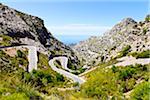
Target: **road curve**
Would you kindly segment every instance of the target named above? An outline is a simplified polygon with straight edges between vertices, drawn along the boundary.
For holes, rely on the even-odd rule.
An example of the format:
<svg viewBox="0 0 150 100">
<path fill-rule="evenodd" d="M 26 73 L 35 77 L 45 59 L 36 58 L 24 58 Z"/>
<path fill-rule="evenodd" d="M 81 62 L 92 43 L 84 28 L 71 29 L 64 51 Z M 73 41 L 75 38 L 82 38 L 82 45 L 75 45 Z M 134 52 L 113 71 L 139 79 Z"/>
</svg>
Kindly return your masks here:
<svg viewBox="0 0 150 100">
<path fill-rule="evenodd" d="M 125 56 L 127 57 L 123 57 L 116 60 L 120 62 L 117 63 L 106 67 L 107 68 L 112 68 L 113 65 L 118 66 L 126 66 L 131 65 L 140 64 L 145 65 L 146 64 L 150 64 L 150 58 L 141 58 L 137 59 L 131 56 Z M 80 74 L 79 76 L 81 77 L 92 71 L 97 69 L 99 67 L 95 67 L 85 72 Z"/>
<path fill-rule="evenodd" d="M 22 48 L 27 48 L 28 50 L 28 59 L 29 63 L 27 71 L 28 70 L 30 73 L 33 69 L 37 70 L 37 61 L 38 63 L 37 51 L 36 46 L 20 45 L 22 46 L 8 46 L 0 47 L 0 49 L 4 49 L 13 48 L 21 49 Z"/>
<path fill-rule="evenodd" d="M 125 56 L 127 57 L 123 57 L 116 60 L 120 61 L 122 61 L 113 65 L 117 66 L 125 66 L 132 65 L 139 64 L 143 65 L 150 64 L 150 58 L 140 58 L 136 59 L 135 57 L 129 56 Z M 112 66 L 108 66 L 107 68 L 111 68 L 113 66 L 111 65 Z"/>
<path fill-rule="evenodd" d="M 37 70 L 37 65 L 38 59 L 37 54 L 37 50 L 35 46 L 23 46 L 27 48 L 28 48 L 29 52 L 28 50 L 28 59 L 29 61 L 28 70 L 30 73 L 33 69 Z"/>
<path fill-rule="evenodd" d="M 38 59 L 37 54 L 37 50 L 36 46 L 30 46 L 26 45 L 24 46 L 17 46 L 15 47 L 20 48 L 24 47 L 28 49 L 28 59 L 29 63 L 28 67 L 27 71 L 28 69 L 28 72 L 32 72 L 33 69 L 37 70 L 37 65 Z"/>
<path fill-rule="evenodd" d="M 80 84 L 84 83 L 86 81 L 80 77 L 78 77 L 78 76 L 64 70 L 60 69 L 55 66 L 54 61 L 59 58 L 61 57 L 56 57 L 52 59 L 49 61 L 49 64 L 53 70 L 63 75 L 68 78 L 72 79 L 74 82 L 78 82 Z M 60 62 L 63 63 L 66 65 L 66 63 L 64 62 Z M 68 61 L 69 60 L 67 60 L 63 60 L 65 61 L 67 61 L 68 64 Z M 63 56 L 62 59 L 64 58 Z M 62 60 L 59 61 L 64 61 Z"/>
<path fill-rule="evenodd" d="M 59 60 L 61 64 L 62 68 L 70 72 L 76 72 L 73 70 L 69 69 L 67 65 L 68 65 L 68 58 L 63 56 L 59 56 L 59 57 L 52 58 L 55 60 Z"/>
</svg>

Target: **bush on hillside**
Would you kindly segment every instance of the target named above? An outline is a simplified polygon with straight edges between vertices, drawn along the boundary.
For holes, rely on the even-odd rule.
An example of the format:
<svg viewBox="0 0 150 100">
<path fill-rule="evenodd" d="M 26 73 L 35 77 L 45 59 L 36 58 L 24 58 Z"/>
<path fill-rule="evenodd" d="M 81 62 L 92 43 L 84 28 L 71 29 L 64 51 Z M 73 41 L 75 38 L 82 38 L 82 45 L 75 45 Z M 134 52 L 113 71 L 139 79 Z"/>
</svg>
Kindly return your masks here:
<svg viewBox="0 0 150 100">
<path fill-rule="evenodd" d="M 150 21 L 150 16 L 147 16 L 145 19 L 145 21 Z"/>
<path fill-rule="evenodd" d="M 134 74 L 135 74 L 136 70 L 135 68 L 131 66 L 132 67 L 128 66 L 130 67 L 127 67 L 119 72 L 119 79 L 124 80 L 131 78 Z"/>
<path fill-rule="evenodd" d="M 81 87 L 81 95 L 83 95 L 83 97 L 90 98 L 100 99 L 105 100 L 109 98 L 110 96 L 116 100 L 118 99 L 120 100 L 125 99 L 123 95 L 123 93 L 129 92 L 130 91 L 134 89 L 136 82 L 139 79 L 143 79 L 144 81 L 148 81 L 147 78 L 149 77 L 148 70 L 148 66 L 150 65 L 141 65 L 137 64 L 135 65 L 130 65 L 125 67 L 119 66 L 114 66 L 110 69 L 106 69 L 102 67 L 96 68 L 98 69 L 94 71 L 89 73 L 86 77 L 87 78 L 87 82 L 83 85 Z"/>
<path fill-rule="evenodd" d="M 132 46 L 128 45 L 122 49 L 123 50 L 119 52 L 119 57 L 118 55 L 119 58 L 125 56 L 130 52 L 131 47 Z"/>
<path fill-rule="evenodd" d="M 23 75 L 23 77 L 24 81 L 28 83 L 31 82 L 31 83 L 36 85 L 37 86 L 43 87 L 44 86 L 51 82 L 52 82 L 52 76 L 48 73 L 45 72 L 41 70 L 33 70 L 32 73 L 25 72 Z"/>
<path fill-rule="evenodd" d="M 2 38 L 2 41 L 0 41 L 0 46 L 10 46 L 11 44 L 11 42 L 12 38 L 6 35 L 0 35 L 0 38 Z"/>
<path fill-rule="evenodd" d="M 64 77 L 60 74 L 56 74 L 56 78 L 58 82 L 62 82 L 60 81 L 64 82 L 65 81 Z"/>
<path fill-rule="evenodd" d="M 148 51 L 144 51 L 138 54 L 136 58 L 150 58 L 150 50 L 146 50 Z"/>
<path fill-rule="evenodd" d="M 144 35 L 148 32 L 148 28 L 146 27 L 144 27 L 143 30 L 143 35 Z"/>
<path fill-rule="evenodd" d="M 18 51 L 22 54 L 19 56 L 11 57 L 2 50 L 0 50 L 0 58 L 1 56 L 0 61 L 0 68 L 1 72 L 10 73 L 17 71 L 19 69 L 19 65 L 23 65 L 20 67 L 26 68 L 28 65 L 28 61 L 26 56 L 22 51 Z"/>
<path fill-rule="evenodd" d="M 128 54 L 131 55 L 136 58 L 150 58 L 150 50 L 146 50 L 142 52 L 135 52 Z"/>
<path fill-rule="evenodd" d="M 53 76 L 49 73 L 47 71 L 39 70 L 33 70 L 32 73 L 24 72 L 22 77 L 23 77 L 24 82 L 29 83 L 31 83 L 35 85 L 40 87 L 44 87 L 48 85 L 50 83 L 54 83 L 55 84 L 57 82 L 64 82 L 65 80 L 63 76 L 59 74 L 56 74 L 55 78 L 53 78 Z"/>
<path fill-rule="evenodd" d="M 131 100 L 149 100 L 150 92 L 150 83 L 148 82 L 144 82 L 142 83 L 141 83 L 135 88 L 131 94 Z"/>
<path fill-rule="evenodd" d="M 69 69 L 76 70 L 77 70 L 76 66 L 73 65 L 71 61 L 72 60 L 68 60 L 68 65 L 67 65 Z"/>
<path fill-rule="evenodd" d="M 119 69 L 115 66 L 113 64 L 112 68 L 111 68 L 113 73 L 118 72 Z"/>
</svg>

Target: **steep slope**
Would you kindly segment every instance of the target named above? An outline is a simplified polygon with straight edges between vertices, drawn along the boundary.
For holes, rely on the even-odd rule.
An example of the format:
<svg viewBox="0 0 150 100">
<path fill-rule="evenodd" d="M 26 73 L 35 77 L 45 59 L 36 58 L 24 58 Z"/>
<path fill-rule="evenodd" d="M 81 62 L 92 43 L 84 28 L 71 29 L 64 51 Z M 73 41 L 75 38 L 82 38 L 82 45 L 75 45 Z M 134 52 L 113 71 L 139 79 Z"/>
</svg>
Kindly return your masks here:
<svg viewBox="0 0 150 100">
<path fill-rule="evenodd" d="M 51 94 L 55 89 L 55 88 L 67 86 L 70 81 L 58 73 L 52 70 L 50 66 L 48 64 L 49 59 L 48 58 L 46 55 L 40 53 L 38 56 L 39 61 L 38 64 L 38 70 L 33 70 L 31 73 L 27 72 L 28 66 L 30 62 L 28 58 L 29 50 L 29 49 L 25 47 L 21 48 L 12 47 L 10 48 L 6 48 L 0 49 L 0 92 L 0 100 L 6 100 L 4 99 L 13 100 L 19 99 L 24 100 L 28 100 L 36 98 L 34 99 L 39 100 L 45 100 L 44 98 L 45 94 Z"/>
<path fill-rule="evenodd" d="M 107 61 L 113 58 L 118 56 L 120 51 L 126 47 L 130 48 L 130 51 L 135 52 L 139 52 L 145 50 L 150 49 L 150 15 L 147 15 L 147 16 L 144 21 L 138 22 L 137 22 L 130 18 L 123 19 L 121 22 L 116 25 L 110 30 L 100 37 L 92 37 L 85 41 L 83 41 L 79 43 L 73 47 L 74 50 L 82 60 L 86 63 L 91 65 L 99 63 L 105 61 Z"/>
<path fill-rule="evenodd" d="M 67 46 L 62 43 L 53 37 L 53 35 L 48 31 L 44 25 L 44 21 L 41 19 L 35 16 L 29 15 L 18 11 L 2 4 L 0 4 L 0 33 L 1 37 L 6 35 L 11 37 L 13 39 L 9 41 L 9 45 L 5 45 L 7 46 L 14 45 L 22 45 L 20 44 L 32 45 L 36 46 L 39 52 L 53 56 L 58 55 L 66 55 L 70 59 L 74 66 L 78 67 L 77 66 L 79 63 L 79 61 L 77 57 L 74 53 L 71 48 Z M 2 38 L 1 41 L 3 41 Z M 2 43 L 1 46 L 3 46 Z"/>
</svg>

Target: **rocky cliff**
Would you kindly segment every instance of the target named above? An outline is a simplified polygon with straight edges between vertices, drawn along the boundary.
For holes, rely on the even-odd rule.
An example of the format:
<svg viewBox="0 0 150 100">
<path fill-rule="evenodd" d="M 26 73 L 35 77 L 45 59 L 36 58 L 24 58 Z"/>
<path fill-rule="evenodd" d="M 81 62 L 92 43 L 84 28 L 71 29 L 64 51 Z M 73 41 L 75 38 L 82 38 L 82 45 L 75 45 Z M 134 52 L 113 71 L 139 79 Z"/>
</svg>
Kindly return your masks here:
<svg viewBox="0 0 150 100">
<path fill-rule="evenodd" d="M 44 25 L 44 21 L 41 19 L 35 16 L 29 15 L 18 11 L 2 4 L 0 4 L 0 34 L 1 36 L 4 35 L 11 37 L 12 40 L 10 41 L 8 46 L 13 45 L 33 45 L 37 47 L 38 51 L 46 54 L 54 56 L 57 55 L 64 55 L 68 56 L 73 64 L 77 67 L 77 66 L 79 63 L 79 61 L 77 57 L 74 53 L 71 48 L 67 46 L 62 43 L 53 37 L 53 35 L 48 31 Z M 2 39 L 1 40 L 2 42 Z"/>
<path fill-rule="evenodd" d="M 130 45 L 131 47 L 131 52 L 139 52 L 141 51 L 150 49 L 150 15 L 147 15 L 147 16 L 144 21 L 137 22 L 132 19 L 133 18 L 128 18 L 124 19 L 112 28 L 112 29 L 105 33 L 104 34 L 103 36 L 93 37 L 92 37 L 85 41 L 83 41 L 79 43 L 73 47 L 74 50 L 83 61 L 88 64 L 98 63 L 109 60 L 117 56 L 119 51 L 126 47 L 124 46 Z"/>
</svg>

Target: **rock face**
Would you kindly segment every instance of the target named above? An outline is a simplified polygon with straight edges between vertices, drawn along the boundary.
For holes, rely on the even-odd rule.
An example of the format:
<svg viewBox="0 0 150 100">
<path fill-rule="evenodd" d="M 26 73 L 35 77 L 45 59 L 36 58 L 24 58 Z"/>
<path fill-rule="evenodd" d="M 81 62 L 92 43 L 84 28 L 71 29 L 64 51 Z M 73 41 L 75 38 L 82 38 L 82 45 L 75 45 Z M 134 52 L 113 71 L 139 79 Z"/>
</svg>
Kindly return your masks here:
<svg viewBox="0 0 150 100">
<path fill-rule="evenodd" d="M 132 52 L 141 51 L 145 50 L 150 49 L 150 15 L 147 15 L 147 16 L 144 21 L 138 22 L 134 21 L 132 18 L 128 18 L 124 19 L 110 30 L 108 32 L 104 33 L 104 35 L 100 37 L 92 37 L 85 41 L 83 41 L 79 43 L 73 47 L 74 50 L 83 61 L 88 64 L 92 64 L 98 62 L 98 63 L 100 62 L 109 60 L 114 57 L 118 55 L 118 52 L 122 50 L 126 45 L 130 45 L 131 46 L 131 50 Z"/>
<path fill-rule="evenodd" d="M 67 46 L 62 43 L 53 37 L 51 33 L 45 28 L 43 20 L 35 16 L 29 15 L 18 11 L 2 4 L 0 4 L 0 35 L 7 35 L 13 38 L 13 41 L 11 41 L 12 46 L 13 45 L 18 45 L 23 44 L 35 46 L 37 47 L 38 51 L 46 54 L 54 56 L 55 55 L 67 55 L 68 57 L 75 66 L 79 65 L 79 61 L 77 57 L 74 53 L 71 48 Z"/>
</svg>

